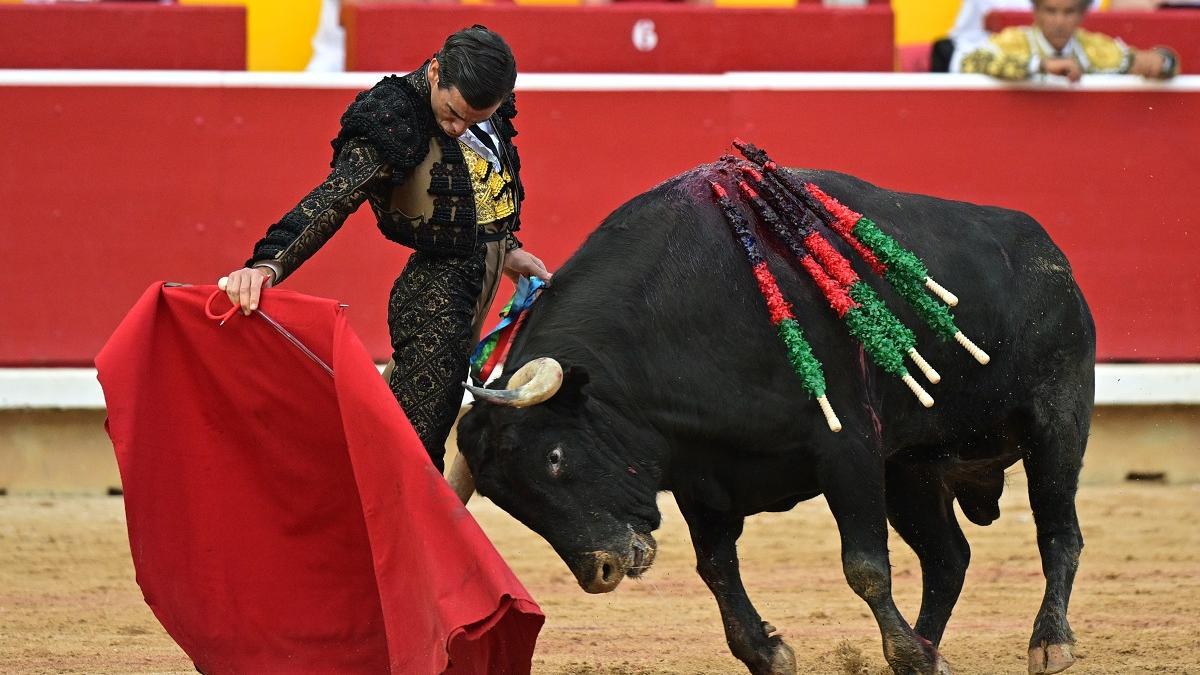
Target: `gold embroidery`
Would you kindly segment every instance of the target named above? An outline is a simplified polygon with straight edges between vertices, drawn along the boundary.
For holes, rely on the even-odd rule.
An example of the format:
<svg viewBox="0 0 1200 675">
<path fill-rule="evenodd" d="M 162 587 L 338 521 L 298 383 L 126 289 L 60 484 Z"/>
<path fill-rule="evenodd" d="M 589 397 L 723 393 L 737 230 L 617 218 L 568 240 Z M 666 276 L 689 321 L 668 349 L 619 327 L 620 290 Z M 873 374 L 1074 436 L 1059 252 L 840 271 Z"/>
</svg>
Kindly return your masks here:
<svg viewBox="0 0 1200 675">
<path fill-rule="evenodd" d="M 1010 80 L 1026 79 L 1030 74 L 1030 65 L 1035 55 L 1043 61 L 1054 56 L 1045 52 L 1039 41 L 1039 35 L 1033 26 L 1014 26 L 992 35 L 987 44 L 970 53 L 963 59 L 961 67 L 963 72 L 985 73 L 994 77 Z M 1085 73 L 1126 73 L 1132 64 L 1132 55 L 1129 49 L 1123 42 L 1105 35 L 1077 29 L 1074 35 L 1074 45 L 1067 50 L 1066 56 L 1080 61 Z"/>
<path fill-rule="evenodd" d="M 511 216 L 516 210 L 511 190 L 505 190 L 505 185 L 510 182 L 511 176 L 507 170 L 500 174 L 491 169 L 489 162 L 474 150 L 461 141 L 458 142 L 470 174 L 476 209 L 476 219 L 479 224 L 485 224 Z"/>
<path fill-rule="evenodd" d="M 1090 65 L 1089 72 L 1102 73 L 1127 73 L 1132 65 L 1132 55 L 1129 48 L 1122 42 L 1106 35 L 1087 31 L 1080 30 L 1075 33 L 1075 38 L 1086 55 Z"/>
<path fill-rule="evenodd" d="M 1032 53 L 1026 27 L 1011 27 L 989 37 L 989 44 L 972 51 L 962 60 L 961 69 L 963 73 L 981 73 L 1005 80 L 1022 80 L 1029 77 Z"/>
</svg>

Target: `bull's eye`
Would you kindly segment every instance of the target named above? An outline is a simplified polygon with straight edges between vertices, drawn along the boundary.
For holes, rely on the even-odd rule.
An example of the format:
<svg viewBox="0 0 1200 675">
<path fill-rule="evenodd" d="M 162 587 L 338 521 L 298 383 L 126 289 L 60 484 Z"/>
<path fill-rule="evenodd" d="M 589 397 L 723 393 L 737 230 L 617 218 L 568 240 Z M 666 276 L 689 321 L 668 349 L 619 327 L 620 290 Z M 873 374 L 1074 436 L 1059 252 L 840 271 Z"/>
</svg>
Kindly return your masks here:
<svg viewBox="0 0 1200 675">
<path fill-rule="evenodd" d="M 549 452 L 547 456 L 548 468 L 550 475 L 556 477 L 560 474 L 562 468 L 563 452 L 561 448 L 556 447 Z"/>
</svg>

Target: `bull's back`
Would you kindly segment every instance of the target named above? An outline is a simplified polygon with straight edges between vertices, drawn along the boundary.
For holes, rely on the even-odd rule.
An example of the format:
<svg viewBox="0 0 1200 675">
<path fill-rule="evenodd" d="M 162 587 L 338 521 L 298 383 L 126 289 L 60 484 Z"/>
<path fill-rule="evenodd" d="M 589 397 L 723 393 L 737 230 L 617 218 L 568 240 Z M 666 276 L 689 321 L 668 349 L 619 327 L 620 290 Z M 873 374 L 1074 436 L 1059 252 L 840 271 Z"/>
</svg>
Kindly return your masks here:
<svg viewBox="0 0 1200 675">
<path fill-rule="evenodd" d="M 556 275 L 552 288 L 529 319 L 513 353 L 523 358 L 555 353 L 611 376 L 592 377 L 596 392 L 614 401 L 637 400 L 640 409 L 630 414 L 675 419 L 681 408 L 706 421 L 688 435 L 709 437 L 714 445 L 744 441 L 746 421 L 752 419 L 762 437 L 795 439 L 794 447 L 827 436 L 815 407 L 788 366 L 744 256 L 712 199 L 707 182 L 716 175 L 710 165 L 676 177 L 618 207 Z M 795 260 L 764 244 L 769 263 L 825 371 L 830 399 L 848 425 L 883 425 L 902 445 L 935 434 L 951 436 L 978 428 L 980 417 L 1003 414 L 1031 395 L 1040 372 L 1054 372 L 1051 362 L 1088 369 L 1094 357 L 1094 329 L 1065 257 L 1034 219 L 1015 211 L 886 190 L 845 174 L 796 169 L 795 176 L 814 183 L 847 206 L 867 216 L 926 263 L 932 277 L 956 293 L 962 302 L 952 310 L 958 327 L 993 357 L 990 365 L 981 366 L 955 343 L 934 335 L 900 297 L 829 230 L 824 231 L 899 318 L 917 334 L 918 348 L 944 376 L 941 384 L 928 387 L 938 405 L 926 411 L 897 379 L 873 367 Z M 753 222 L 753 210 L 744 206 L 743 213 Z M 731 384 L 741 395 L 729 397 Z"/>
<path fill-rule="evenodd" d="M 1066 258 L 1043 227 L 1028 215 L 1017 211 L 882 189 L 852 176 L 833 172 L 798 170 L 794 175 L 811 181 L 849 207 L 869 217 L 902 245 L 922 259 L 932 277 L 955 293 L 961 302 L 951 310 L 957 327 L 991 356 L 991 363 L 982 367 L 956 343 L 934 334 L 898 295 L 861 263 L 855 265 L 862 277 L 869 280 L 890 307 L 918 336 L 918 348 L 943 375 L 942 383 L 928 387 L 938 404 L 924 412 L 901 386 L 883 387 L 880 397 L 893 433 L 917 441 L 929 434 L 975 433 L 991 420 L 997 421 L 1035 395 L 1048 378 L 1068 377 L 1090 387 L 1095 351 L 1095 333 L 1092 318 Z M 856 257 L 844 245 L 841 249 L 852 259 Z M 875 379 L 878 387 L 886 376 L 881 374 Z"/>
</svg>

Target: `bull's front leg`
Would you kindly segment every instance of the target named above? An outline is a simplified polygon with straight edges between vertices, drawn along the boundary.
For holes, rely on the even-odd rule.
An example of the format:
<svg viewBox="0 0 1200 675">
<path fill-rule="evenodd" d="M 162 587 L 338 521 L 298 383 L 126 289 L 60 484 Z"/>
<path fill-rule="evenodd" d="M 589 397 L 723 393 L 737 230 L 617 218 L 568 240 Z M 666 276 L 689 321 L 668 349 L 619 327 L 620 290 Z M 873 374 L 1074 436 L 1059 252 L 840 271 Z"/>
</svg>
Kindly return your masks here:
<svg viewBox="0 0 1200 675">
<path fill-rule="evenodd" d="M 712 511 L 676 496 L 689 528 L 697 559 L 697 571 L 715 597 L 723 622 L 727 641 L 732 653 L 756 675 L 794 675 L 797 671 L 794 653 L 779 635 L 772 635 L 774 628 L 764 622 L 749 600 L 741 579 L 736 544 L 743 530 L 744 519 Z"/>
</svg>

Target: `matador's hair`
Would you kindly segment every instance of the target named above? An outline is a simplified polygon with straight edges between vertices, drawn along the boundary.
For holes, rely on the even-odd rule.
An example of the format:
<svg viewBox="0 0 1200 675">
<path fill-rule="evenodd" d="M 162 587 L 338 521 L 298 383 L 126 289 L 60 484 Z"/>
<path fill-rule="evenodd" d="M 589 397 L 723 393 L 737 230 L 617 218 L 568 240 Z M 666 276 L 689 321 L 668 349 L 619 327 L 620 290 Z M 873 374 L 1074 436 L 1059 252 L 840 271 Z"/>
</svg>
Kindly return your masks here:
<svg viewBox="0 0 1200 675">
<path fill-rule="evenodd" d="M 451 34 L 435 56 L 439 64 L 439 88 L 456 87 L 466 102 L 475 109 L 486 109 L 507 98 L 514 88 L 517 73 L 515 59 L 509 46 L 500 35 L 481 25 L 477 24 Z"/>
</svg>

